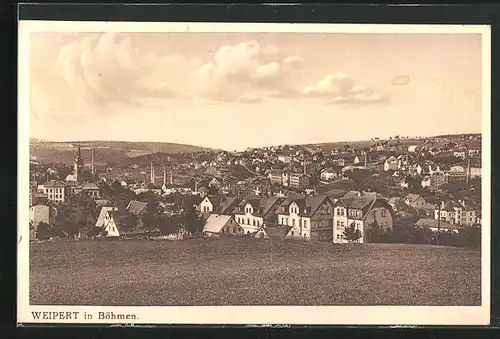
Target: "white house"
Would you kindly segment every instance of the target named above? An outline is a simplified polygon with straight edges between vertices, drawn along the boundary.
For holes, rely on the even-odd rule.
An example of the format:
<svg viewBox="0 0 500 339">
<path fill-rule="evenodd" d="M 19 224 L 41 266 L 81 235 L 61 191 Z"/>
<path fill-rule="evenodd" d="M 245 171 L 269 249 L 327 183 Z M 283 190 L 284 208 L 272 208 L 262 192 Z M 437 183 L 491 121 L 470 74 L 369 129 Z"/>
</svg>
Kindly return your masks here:
<svg viewBox="0 0 500 339">
<path fill-rule="evenodd" d="M 338 176 L 338 172 L 336 171 L 332 168 L 326 168 L 322 170 L 320 176 L 322 180 L 329 181 L 336 179 Z"/>
<path fill-rule="evenodd" d="M 113 217 L 113 212 L 117 210 L 116 208 L 112 207 L 102 207 L 100 214 L 96 222 L 95 226 L 99 232 L 99 236 L 104 237 L 118 237 L 120 234 Z"/>
<path fill-rule="evenodd" d="M 399 167 L 399 161 L 393 156 L 392 156 L 385 160 L 384 165 L 384 171 L 395 170 L 397 170 Z"/>
<path fill-rule="evenodd" d="M 236 224 L 230 215 L 225 215 L 211 214 L 206 221 L 203 231 L 203 235 L 207 237 L 218 237 L 223 231 L 225 226 L 230 226 L 228 225 Z"/>
</svg>

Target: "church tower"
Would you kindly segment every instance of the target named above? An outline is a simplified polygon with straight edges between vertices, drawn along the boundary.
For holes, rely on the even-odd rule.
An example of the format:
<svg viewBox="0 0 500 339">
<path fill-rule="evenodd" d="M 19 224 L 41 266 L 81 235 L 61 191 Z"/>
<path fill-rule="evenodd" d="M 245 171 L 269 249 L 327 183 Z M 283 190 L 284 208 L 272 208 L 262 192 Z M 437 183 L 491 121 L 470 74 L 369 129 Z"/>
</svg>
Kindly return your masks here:
<svg viewBox="0 0 500 339">
<path fill-rule="evenodd" d="M 81 155 L 81 149 L 79 144 L 78 147 L 77 155 L 74 159 L 74 175 L 77 182 L 80 182 L 81 178 L 81 173 L 83 166 L 83 159 Z"/>
</svg>

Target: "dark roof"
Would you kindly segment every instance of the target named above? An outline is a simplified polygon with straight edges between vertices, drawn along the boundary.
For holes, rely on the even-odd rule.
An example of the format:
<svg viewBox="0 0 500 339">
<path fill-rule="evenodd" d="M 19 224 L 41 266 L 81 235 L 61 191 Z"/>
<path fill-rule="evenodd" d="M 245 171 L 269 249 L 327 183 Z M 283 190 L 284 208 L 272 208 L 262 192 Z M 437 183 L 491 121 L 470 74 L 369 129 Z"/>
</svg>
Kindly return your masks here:
<svg viewBox="0 0 500 339">
<path fill-rule="evenodd" d="M 134 214 L 136 215 L 141 213 L 146 208 L 147 204 L 148 203 L 133 200 L 131 201 L 130 201 L 126 209 L 132 214 Z"/>
<path fill-rule="evenodd" d="M 231 214 L 238 205 L 239 201 L 241 200 L 236 197 L 226 197 L 221 199 L 220 205 L 218 211 L 219 213 L 224 214 Z"/>
<path fill-rule="evenodd" d="M 415 225 L 421 227 L 428 227 L 437 228 L 438 226 L 438 221 L 437 219 L 427 218 L 422 218 L 417 221 Z M 439 225 L 441 229 L 455 229 L 459 230 L 464 228 L 464 227 L 458 224 L 451 224 L 440 220 Z"/>
<path fill-rule="evenodd" d="M 322 195 L 307 196 L 309 197 L 300 196 L 296 198 L 288 198 L 283 201 L 280 205 L 281 207 L 288 208 L 294 201 L 298 206 L 301 214 L 306 215 L 313 215 L 318 209 L 324 201 L 329 199 L 327 195 L 321 194 Z"/>
<path fill-rule="evenodd" d="M 265 227 L 264 229 L 269 238 L 279 239 L 284 238 L 288 231 L 285 227 L 275 226 L 271 226 L 273 227 Z"/>
</svg>

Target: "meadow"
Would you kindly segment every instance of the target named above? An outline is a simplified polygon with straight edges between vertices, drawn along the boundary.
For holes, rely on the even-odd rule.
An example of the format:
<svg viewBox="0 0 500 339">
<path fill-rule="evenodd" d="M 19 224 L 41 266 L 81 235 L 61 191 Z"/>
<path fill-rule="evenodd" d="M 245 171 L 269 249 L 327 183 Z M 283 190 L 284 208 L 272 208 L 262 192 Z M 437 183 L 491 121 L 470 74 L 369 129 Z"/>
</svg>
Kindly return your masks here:
<svg viewBox="0 0 500 339">
<path fill-rule="evenodd" d="M 237 305 L 438 305 L 460 306 L 480 305 L 481 292 L 480 250 L 426 245 L 380 244 L 351 244 L 347 245 L 313 242 L 306 243 L 293 241 L 254 239 L 193 239 L 182 241 L 135 240 L 63 241 L 30 244 L 30 304 L 133 306 Z"/>
</svg>

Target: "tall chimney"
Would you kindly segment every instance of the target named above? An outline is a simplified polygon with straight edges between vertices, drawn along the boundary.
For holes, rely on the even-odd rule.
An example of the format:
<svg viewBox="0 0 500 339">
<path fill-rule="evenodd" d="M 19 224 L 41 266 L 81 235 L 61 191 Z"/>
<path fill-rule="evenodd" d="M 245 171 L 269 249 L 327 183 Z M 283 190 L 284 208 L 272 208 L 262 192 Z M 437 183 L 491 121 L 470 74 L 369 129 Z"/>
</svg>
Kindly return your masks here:
<svg viewBox="0 0 500 339">
<path fill-rule="evenodd" d="M 150 166 L 150 183 L 154 183 L 155 179 L 154 167 L 153 166 L 153 161 L 151 161 Z"/>
<path fill-rule="evenodd" d="M 307 174 L 307 168 L 306 161 L 304 158 L 303 164 L 303 168 L 304 174 Z"/>
<path fill-rule="evenodd" d="M 367 154 L 365 150 L 364 155 L 364 166 L 366 170 L 367 167 Z"/>
<path fill-rule="evenodd" d="M 470 180 L 471 176 L 471 160 L 469 155 L 467 153 L 467 178 L 466 176 L 467 180 L 467 184 Z"/>
<path fill-rule="evenodd" d="M 197 181 L 195 178 L 195 182 L 194 191 L 197 192 Z"/>
<path fill-rule="evenodd" d="M 164 164 L 163 169 L 163 185 L 167 186 L 166 185 L 167 180 L 166 177 L 166 167 Z"/>
<path fill-rule="evenodd" d="M 170 167 L 170 185 L 174 186 L 173 185 L 173 178 L 172 167 Z"/>
<path fill-rule="evenodd" d="M 91 171 L 92 175 L 95 175 L 94 159 L 94 148 L 92 148 L 91 151 Z"/>
</svg>

